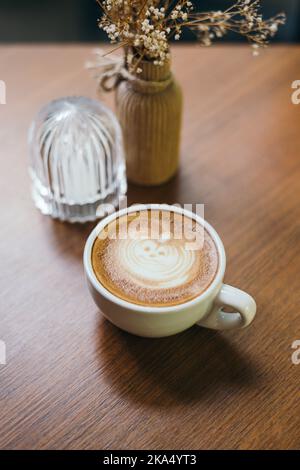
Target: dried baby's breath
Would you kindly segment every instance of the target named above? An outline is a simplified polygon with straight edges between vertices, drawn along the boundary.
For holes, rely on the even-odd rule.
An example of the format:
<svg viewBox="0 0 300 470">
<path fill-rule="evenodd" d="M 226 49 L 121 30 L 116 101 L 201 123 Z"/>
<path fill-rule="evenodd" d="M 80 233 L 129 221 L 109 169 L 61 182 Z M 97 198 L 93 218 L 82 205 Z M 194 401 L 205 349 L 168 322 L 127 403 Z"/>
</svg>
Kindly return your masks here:
<svg viewBox="0 0 300 470">
<path fill-rule="evenodd" d="M 116 43 L 118 48 L 124 45 L 128 70 L 137 72 L 141 70 L 139 66 L 140 61 L 144 59 L 153 61 L 155 65 L 162 66 L 169 58 L 169 42 L 172 37 L 178 41 L 181 37 L 183 28 L 188 28 L 194 32 L 202 45 L 209 47 L 214 39 L 222 38 L 227 32 L 232 31 L 245 37 L 253 46 L 253 54 L 257 54 L 259 48 L 267 45 L 269 41 L 276 33 L 280 24 L 285 24 L 285 15 L 282 13 L 265 20 L 260 12 L 260 0 L 238 0 L 230 7 L 224 11 L 195 12 L 192 0 L 97 0 L 103 13 L 98 26 L 105 31 L 112 43 Z"/>
</svg>

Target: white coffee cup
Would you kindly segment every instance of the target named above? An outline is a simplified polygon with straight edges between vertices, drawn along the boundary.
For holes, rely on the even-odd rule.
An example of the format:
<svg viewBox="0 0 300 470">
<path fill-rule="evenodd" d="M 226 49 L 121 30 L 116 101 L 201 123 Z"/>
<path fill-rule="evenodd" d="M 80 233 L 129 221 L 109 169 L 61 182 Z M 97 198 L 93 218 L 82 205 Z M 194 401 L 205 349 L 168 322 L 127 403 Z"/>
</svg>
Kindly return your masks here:
<svg viewBox="0 0 300 470">
<path fill-rule="evenodd" d="M 86 243 L 84 253 L 84 266 L 89 289 L 95 302 L 105 317 L 115 325 L 128 332 L 145 337 L 163 337 L 175 334 L 185 330 L 195 324 L 217 330 L 225 330 L 243 328 L 249 325 L 254 319 L 256 312 L 256 303 L 250 295 L 243 291 L 223 283 L 226 265 L 226 258 L 223 243 L 213 227 L 197 215 L 184 209 L 163 204 L 147 204 L 145 205 L 135 205 L 112 214 L 99 222 L 90 235 Z M 142 306 L 121 299 L 110 292 L 99 282 L 93 270 L 91 258 L 93 244 L 98 235 L 108 223 L 119 217 L 135 211 L 151 209 L 170 211 L 184 215 L 196 221 L 205 227 L 215 242 L 219 256 L 219 267 L 215 278 L 210 286 L 199 296 L 185 303 L 173 306 L 161 307 Z M 235 312 L 229 313 L 223 311 L 224 306 L 232 308 Z"/>
</svg>

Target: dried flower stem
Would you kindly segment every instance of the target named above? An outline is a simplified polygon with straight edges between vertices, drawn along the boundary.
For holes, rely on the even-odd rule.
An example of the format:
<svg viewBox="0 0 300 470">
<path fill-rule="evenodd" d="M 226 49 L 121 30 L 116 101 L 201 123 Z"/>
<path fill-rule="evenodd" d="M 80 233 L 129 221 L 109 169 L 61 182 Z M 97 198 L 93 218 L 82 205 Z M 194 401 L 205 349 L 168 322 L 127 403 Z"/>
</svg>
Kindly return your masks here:
<svg viewBox="0 0 300 470">
<path fill-rule="evenodd" d="M 173 36 L 175 40 L 179 40 L 185 27 L 194 32 L 202 45 L 207 46 L 211 45 L 214 39 L 221 38 L 228 32 L 232 31 L 245 37 L 254 48 L 254 54 L 258 53 L 257 49 L 267 45 L 269 41 L 276 33 L 279 26 L 285 23 L 285 15 L 281 13 L 269 19 L 263 19 L 260 10 L 260 0 L 237 0 L 228 8 L 224 11 L 195 12 L 193 2 L 189 0 L 97 0 L 103 12 L 99 25 L 108 35 L 111 42 L 118 44 L 117 47 L 125 47 L 126 65 L 130 71 L 139 72 L 139 65 L 142 59 L 152 60 L 155 65 L 163 65 L 169 58 L 169 41 Z"/>
</svg>

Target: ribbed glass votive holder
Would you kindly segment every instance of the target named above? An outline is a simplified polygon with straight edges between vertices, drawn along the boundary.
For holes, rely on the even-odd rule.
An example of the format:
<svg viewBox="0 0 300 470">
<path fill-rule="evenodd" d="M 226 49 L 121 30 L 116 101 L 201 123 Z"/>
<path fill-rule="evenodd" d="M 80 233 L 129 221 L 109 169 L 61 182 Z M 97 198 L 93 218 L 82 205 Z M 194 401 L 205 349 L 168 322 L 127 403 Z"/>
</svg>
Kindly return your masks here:
<svg viewBox="0 0 300 470">
<path fill-rule="evenodd" d="M 100 102 L 83 97 L 69 97 L 52 101 L 41 110 L 32 124 L 29 133 L 30 155 L 30 174 L 32 182 L 32 194 L 35 204 L 43 213 L 65 221 L 76 222 L 85 222 L 94 220 L 104 215 L 108 212 L 108 207 L 117 205 L 120 198 L 126 194 L 127 188 L 125 164 L 121 128 L 114 114 L 104 105 Z"/>
</svg>

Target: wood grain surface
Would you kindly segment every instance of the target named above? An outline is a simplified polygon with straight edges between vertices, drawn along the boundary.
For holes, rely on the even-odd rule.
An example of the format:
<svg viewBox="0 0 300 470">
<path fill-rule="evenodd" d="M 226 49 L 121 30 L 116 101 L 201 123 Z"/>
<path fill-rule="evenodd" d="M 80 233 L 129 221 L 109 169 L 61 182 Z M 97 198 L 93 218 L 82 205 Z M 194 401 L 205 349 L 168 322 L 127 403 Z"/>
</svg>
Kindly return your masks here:
<svg viewBox="0 0 300 470">
<path fill-rule="evenodd" d="M 228 266 L 225 281 L 251 293 L 257 299 L 258 311 L 255 322 L 247 330 L 220 333 L 195 327 L 174 337 L 155 340 L 138 338 L 122 332 L 104 320 L 87 292 L 83 275 L 82 256 L 84 244 L 92 226 L 68 225 L 43 217 L 33 206 L 30 196 L 27 169 L 27 129 L 38 108 L 50 99 L 69 94 L 80 94 L 96 97 L 95 83 L 83 66 L 91 51 L 92 46 L 0 46 L 0 78 L 7 84 L 7 105 L 0 105 L 1 199 L 0 339 L 7 345 L 7 364 L 0 366 L 0 449 L 248 449 L 300 448 L 300 367 L 291 363 L 292 343 L 300 338 L 300 306 L 299 283 L 300 254 L 299 197 L 300 173 L 300 107 L 291 103 L 291 83 L 300 77 L 300 47 L 274 46 L 254 59 L 248 47 L 218 46 L 208 49 L 188 45 L 174 49 L 174 71 L 184 90 L 185 104 L 181 168 L 179 174 L 165 186 L 148 189 L 129 186 L 129 202 L 205 203 L 205 217 L 219 231 L 226 249 Z M 111 105 L 113 100 L 111 96 L 103 98 Z"/>
</svg>

